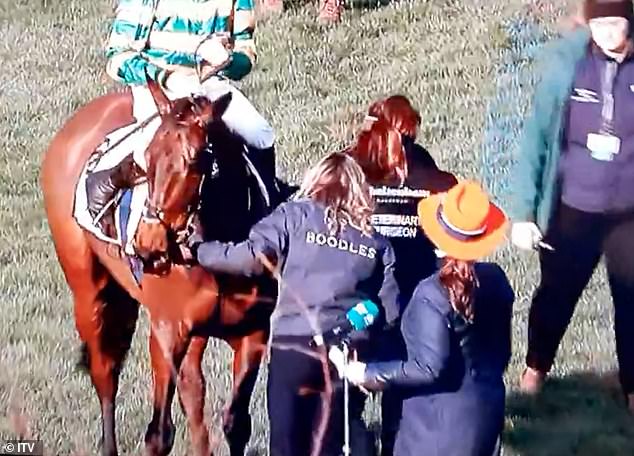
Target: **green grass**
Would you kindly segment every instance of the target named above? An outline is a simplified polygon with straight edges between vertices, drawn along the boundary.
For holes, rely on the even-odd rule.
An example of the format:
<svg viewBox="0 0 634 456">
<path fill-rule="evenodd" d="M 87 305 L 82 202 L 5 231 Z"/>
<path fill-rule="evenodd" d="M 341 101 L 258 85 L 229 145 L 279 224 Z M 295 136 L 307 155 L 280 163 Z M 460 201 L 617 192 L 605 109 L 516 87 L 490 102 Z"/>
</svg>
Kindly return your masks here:
<svg viewBox="0 0 634 456">
<path fill-rule="evenodd" d="M 116 86 L 105 77 L 102 49 L 112 14 L 113 1 L 60 0 L 56 2 L 0 0 L 0 116 L 0 438 L 14 435 L 16 428 L 27 426 L 33 435 L 44 440 L 51 454 L 96 453 L 99 434 L 98 403 L 89 379 L 74 370 L 78 340 L 74 327 L 71 298 L 56 260 L 42 207 L 38 178 L 40 161 L 49 139 L 78 106 Z M 241 84 L 248 97 L 270 118 L 278 133 L 279 172 L 296 181 L 306 167 L 327 150 L 337 149 L 351 139 L 355 124 L 371 100 L 397 92 L 411 96 L 423 116 L 422 142 L 430 148 L 440 165 L 463 177 L 480 178 L 480 151 L 488 99 L 494 95 L 497 59 L 508 44 L 503 21 L 520 14 L 529 14 L 520 0 L 418 0 L 365 11 L 348 11 L 342 24 L 328 28 L 316 24 L 314 3 L 298 3 L 281 17 L 259 23 L 258 35 L 259 67 Z M 537 258 L 504 247 L 496 256 L 510 276 L 518 296 L 514 321 L 514 356 L 507 377 L 509 389 L 505 454 L 523 456 L 560 455 L 634 455 L 634 421 L 623 413 L 617 402 L 617 389 L 611 373 L 615 368 L 611 304 L 603 270 L 598 272 L 585 292 L 557 358 L 553 379 L 538 402 L 517 394 L 517 379 L 522 367 L 529 300 L 538 277 Z M 141 454 L 144 431 L 150 417 L 150 375 L 147 345 L 147 320 L 142 317 L 122 378 L 117 416 L 120 448 L 123 454 Z M 207 413 L 219 438 L 220 408 L 230 396 L 230 361 L 228 347 L 215 341 L 208 349 L 204 363 L 208 384 Z M 266 455 L 267 429 L 262 370 L 252 407 L 256 425 L 250 448 Z M 173 455 L 187 455 L 187 430 L 178 406 L 173 407 L 178 431 Z M 552 27 L 562 11 L 554 9 L 535 13 L 545 27 Z M 376 422 L 377 404 L 369 404 L 368 419 Z M 16 414 L 28 422 L 15 423 Z"/>
</svg>

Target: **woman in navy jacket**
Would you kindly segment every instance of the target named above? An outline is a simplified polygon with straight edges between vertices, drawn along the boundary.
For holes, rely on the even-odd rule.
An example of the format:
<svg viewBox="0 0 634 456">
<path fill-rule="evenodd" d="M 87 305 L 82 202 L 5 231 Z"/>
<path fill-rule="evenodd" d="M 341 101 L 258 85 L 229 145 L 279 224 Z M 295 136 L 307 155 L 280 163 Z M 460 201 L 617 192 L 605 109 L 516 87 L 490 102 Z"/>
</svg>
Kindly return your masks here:
<svg viewBox="0 0 634 456">
<path fill-rule="evenodd" d="M 407 390 L 394 451 L 395 456 L 489 456 L 494 453 L 504 424 L 505 390 L 503 375 L 511 356 L 511 321 L 514 293 L 503 270 L 495 264 L 476 261 L 489 253 L 504 239 L 507 221 L 503 212 L 490 202 L 477 183 L 461 182 L 444 195 L 433 196 L 419 203 L 419 211 L 425 233 L 445 255 L 440 271 L 421 281 L 403 315 L 401 326 L 407 349 L 407 360 L 366 364 L 359 362 L 350 363 L 344 373 L 352 383 L 371 389 L 381 389 L 397 385 Z M 330 359 L 337 361 L 336 352 L 333 348 Z"/>
<path fill-rule="evenodd" d="M 212 271 L 249 275 L 265 273 L 267 260 L 279 269 L 279 292 L 276 308 L 271 323 L 272 342 L 267 393 L 270 428 L 270 456 L 294 456 L 316 454 L 323 456 L 339 456 L 343 445 L 343 401 L 341 381 L 333 381 L 329 417 L 322 416 L 321 407 L 327 385 L 332 379 L 324 374 L 325 353 L 311 347 L 312 337 L 328 330 L 340 322 L 348 310 L 361 301 L 369 299 L 381 305 L 384 323 L 393 323 L 398 315 L 398 286 L 394 276 L 394 253 L 388 240 L 373 230 L 370 220 L 373 210 L 373 203 L 363 172 L 357 163 L 347 155 L 339 152 L 328 155 L 307 173 L 296 201 L 284 203 L 253 227 L 247 240 L 234 245 L 215 241 L 203 242 L 194 237 L 189 243 L 201 266 Z M 361 423 L 362 397 L 351 397 L 351 420 Z M 322 450 L 314 454 L 313 432 L 323 421 L 328 423 L 322 439 L 316 439 Z M 354 348 L 369 336 L 366 332 L 352 342 Z"/>
</svg>

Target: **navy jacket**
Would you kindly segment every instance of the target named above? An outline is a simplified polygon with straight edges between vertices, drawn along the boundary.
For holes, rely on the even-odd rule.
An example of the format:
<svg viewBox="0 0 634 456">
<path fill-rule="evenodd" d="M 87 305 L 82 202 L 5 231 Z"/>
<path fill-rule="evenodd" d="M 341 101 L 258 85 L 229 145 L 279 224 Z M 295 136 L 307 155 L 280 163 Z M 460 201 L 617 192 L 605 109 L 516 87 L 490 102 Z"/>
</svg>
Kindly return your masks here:
<svg viewBox="0 0 634 456">
<path fill-rule="evenodd" d="M 600 213 L 627 211 L 634 210 L 634 123 L 631 121 L 634 115 L 634 55 L 630 55 L 620 64 L 609 58 L 594 45 L 590 45 L 585 57 L 577 63 L 572 92 L 566 103 L 562 147 L 562 156 L 559 164 L 561 172 L 562 200 L 566 205 L 585 212 Z M 613 134 L 621 139 L 621 149 L 612 162 L 595 159 L 587 146 L 588 135 L 601 131 L 603 103 L 602 78 L 609 82 L 611 75 L 614 82 L 606 84 L 612 87 L 614 102 Z M 608 65 L 616 66 L 614 74 L 608 73 Z"/>
<path fill-rule="evenodd" d="M 423 455 L 430 456 L 476 456 L 493 453 L 496 441 L 503 428 L 505 395 L 503 375 L 511 356 L 511 329 L 512 307 L 515 297 L 506 275 L 500 267 L 491 263 L 477 263 L 476 273 L 480 283 L 474 302 L 475 318 L 473 323 L 469 323 L 453 310 L 446 291 L 441 284 L 437 273 L 420 283 L 404 313 L 401 326 L 407 349 L 407 360 L 367 364 L 366 381 L 392 386 L 401 386 L 405 397 L 402 419 L 397 437 L 395 456 Z"/>
<path fill-rule="evenodd" d="M 383 309 L 382 321 L 389 324 L 395 321 L 398 315 L 398 286 L 394 278 L 394 252 L 388 240 L 377 233 L 369 237 L 354 228 L 347 227 L 337 236 L 329 236 L 324 219 L 324 207 L 310 200 L 283 203 L 271 214 L 254 225 L 247 240 L 238 244 L 215 242 L 204 242 L 197 249 L 198 262 L 205 268 L 213 271 L 245 275 L 256 275 L 266 272 L 264 264 L 260 260 L 260 254 L 276 264 L 280 271 L 278 302 L 272 322 L 272 336 L 313 336 L 314 332 L 307 315 L 313 317 L 321 331 L 327 331 L 352 307 L 362 299 L 371 299 Z"/>
</svg>

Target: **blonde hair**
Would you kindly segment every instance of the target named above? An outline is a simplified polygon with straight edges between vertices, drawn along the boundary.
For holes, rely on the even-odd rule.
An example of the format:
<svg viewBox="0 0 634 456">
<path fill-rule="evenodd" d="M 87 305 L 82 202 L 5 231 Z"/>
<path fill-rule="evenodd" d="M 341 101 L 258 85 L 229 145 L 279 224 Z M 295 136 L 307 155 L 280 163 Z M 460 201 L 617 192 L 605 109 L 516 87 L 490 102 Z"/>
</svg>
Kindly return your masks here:
<svg viewBox="0 0 634 456">
<path fill-rule="evenodd" d="M 325 205 L 325 222 L 331 235 L 335 235 L 348 226 L 355 228 L 369 236 L 374 232 L 371 223 L 371 217 L 374 211 L 374 203 L 370 193 L 370 189 L 362 169 L 352 157 L 343 152 L 335 152 L 326 156 L 307 172 L 297 195 L 296 199 L 307 198 Z"/>
</svg>

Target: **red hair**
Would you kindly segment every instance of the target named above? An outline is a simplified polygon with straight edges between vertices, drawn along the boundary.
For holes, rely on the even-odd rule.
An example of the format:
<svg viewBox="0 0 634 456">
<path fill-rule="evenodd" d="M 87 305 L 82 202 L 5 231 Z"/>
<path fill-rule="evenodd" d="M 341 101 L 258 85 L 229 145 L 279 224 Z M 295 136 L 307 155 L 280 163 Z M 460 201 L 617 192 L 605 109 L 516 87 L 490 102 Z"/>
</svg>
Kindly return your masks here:
<svg viewBox="0 0 634 456">
<path fill-rule="evenodd" d="M 407 97 L 400 95 L 393 95 L 383 100 L 379 100 L 371 105 L 368 111 L 368 115 L 379 119 L 383 119 L 401 134 L 412 138 L 416 137 L 417 129 L 421 122 L 421 117 L 418 111 L 414 109 Z"/>
<path fill-rule="evenodd" d="M 359 164 L 363 170 L 370 184 L 374 185 L 390 183 L 395 180 L 403 182 L 407 175 L 407 164 L 400 133 L 396 130 L 385 120 L 381 119 L 372 122 L 370 126 L 360 133 L 355 144 L 347 151 Z"/>
<path fill-rule="evenodd" d="M 474 315 L 474 310 L 473 306 L 476 288 L 480 285 L 475 273 L 473 262 L 464 261 L 448 257 L 445 257 L 439 272 L 439 277 L 440 281 L 447 291 L 449 295 L 449 299 L 453 309 L 468 321 L 473 321 Z"/>
</svg>

